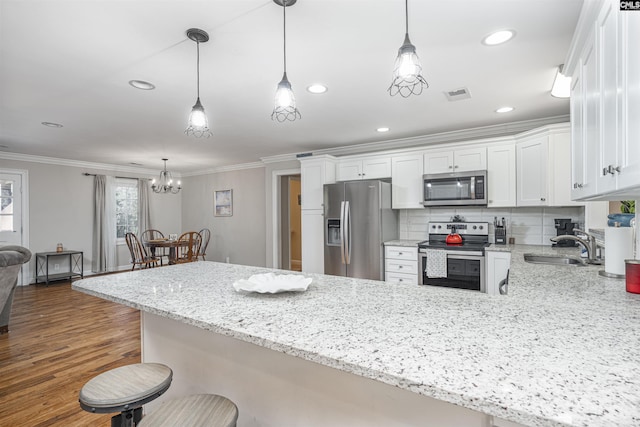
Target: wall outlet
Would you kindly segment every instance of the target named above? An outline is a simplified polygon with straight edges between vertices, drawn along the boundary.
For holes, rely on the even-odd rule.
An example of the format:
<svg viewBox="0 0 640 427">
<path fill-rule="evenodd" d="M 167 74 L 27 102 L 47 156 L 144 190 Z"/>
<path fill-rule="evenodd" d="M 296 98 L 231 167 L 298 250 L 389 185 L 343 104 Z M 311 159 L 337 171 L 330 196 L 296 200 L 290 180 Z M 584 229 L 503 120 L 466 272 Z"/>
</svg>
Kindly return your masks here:
<svg viewBox="0 0 640 427">
<path fill-rule="evenodd" d="M 59 271 L 60 267 L 60 265 L 58 264 L 54 264 L 54 271 Z"/>
</svg>

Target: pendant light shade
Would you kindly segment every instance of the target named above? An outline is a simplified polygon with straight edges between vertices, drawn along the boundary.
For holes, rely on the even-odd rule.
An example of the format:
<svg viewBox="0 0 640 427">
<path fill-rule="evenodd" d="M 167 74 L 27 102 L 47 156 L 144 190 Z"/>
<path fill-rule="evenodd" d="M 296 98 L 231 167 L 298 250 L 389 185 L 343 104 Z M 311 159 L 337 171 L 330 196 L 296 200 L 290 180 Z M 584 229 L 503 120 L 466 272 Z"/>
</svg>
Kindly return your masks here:
<svg viewBox="0 0 640 427">
<path fill-rule="evenodd" d="M 294 94 L 290 83 L 287 77 L 286 68 L 286 8 L 296 3 L 296 0 L 274 0 L 275 3 L 283 7 L 283 56 L 284 70 L 282 79 L 278 84 L 275 96 L 274 109 L 271 116 L 272 120 L 276 120 L 279 122 L 290 121 L 294 121 L 301 118 L 301 115 L 297 108 Z"/>
<path fill-rule="evenodd" d="M 399 49 L 395 64 L 392 83 L 388 89 L 391 96 L 399 94 L 405 98 L 413 94 L 420 95 L 425 87 L 428 88 L 428 84 L 422 75 L 422 67 L 416 52 L 416 47 L 410 42 L 408 31 L 408 0 L 405 0 L 405 17 L 406 29 L 404 42 Z"/>
<path fill-rule="evenodd" d="M 209 35 L 203 30 L 193 28 L 186 31 L 188 38 L 196 42 L 197 46 L 197 99 L 195 104 L 192 108 L 188 121 L 188 126 L 184 133 L 190 136 L 201 137 L 210 137 L 212 134 L 208 125 L 208 120 L 204 108 L 201 103 L 199 95 L 199 44 L 209 41 Z"/>
</svg>

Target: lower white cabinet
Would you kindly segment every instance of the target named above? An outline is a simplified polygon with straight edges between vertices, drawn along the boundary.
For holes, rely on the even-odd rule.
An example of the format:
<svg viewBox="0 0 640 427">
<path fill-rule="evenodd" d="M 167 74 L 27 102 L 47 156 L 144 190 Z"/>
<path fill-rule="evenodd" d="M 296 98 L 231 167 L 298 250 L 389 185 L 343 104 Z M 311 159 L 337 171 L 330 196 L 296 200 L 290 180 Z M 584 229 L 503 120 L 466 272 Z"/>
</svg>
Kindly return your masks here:
<svg viewBox="0 0 640 427">
<path fill-rule="evenodd" d="M 385 246 L 385 281 L 401 283 L 418 284 L 418 247 L 389 246 Z"/>
<path fill-rule="evenodd" d="M 485 253 L 486 290 L 487 294 L 494 295 L 504 294 L 508 293 L 507 279 L 510 267 L 511 253 L 509 252 L 488 251 L 488 249 Z"/>
</svg>

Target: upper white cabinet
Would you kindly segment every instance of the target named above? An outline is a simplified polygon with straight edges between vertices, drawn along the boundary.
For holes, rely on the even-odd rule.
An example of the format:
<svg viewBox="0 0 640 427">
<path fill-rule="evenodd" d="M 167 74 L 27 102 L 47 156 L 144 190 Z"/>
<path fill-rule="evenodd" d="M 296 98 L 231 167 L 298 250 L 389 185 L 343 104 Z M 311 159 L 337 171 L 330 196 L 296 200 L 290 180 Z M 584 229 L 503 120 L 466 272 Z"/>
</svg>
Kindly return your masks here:
<svg viewBox="0 0 640 427">
<path fill-rule="evenodd" d="M 390 156 L 374 156 L 376 157 L 355 158 L 340 160 L 337 166 L 337 181 L 342 181 L 364 179 L 379 179 L 391 177 L 391 160 Z"/>
<path fill-rule="evenodd" d="M 640 14 L 619 11 L 619 2 L 612 0 L 603 0 L 585 5 L 567 63 L 566 71 L 573 79 L 571 98 L 572 152 L 572 198 L 587 200 L 619 200 L 625 196 L 637 196 L 640 189 L 640 123 L 640 52 L 634 44 L 640 36 Z"/>
<path fill-rule="evenodd" d="M 301 159 L 301 196 L 302 202 L 301 207 L 303 210 L 314 209 L 323 209 L 323 196 L 324 198 L 323 188 L 324 184 L 335 182 L 335 176 L 336 162 L 334 157 L 330 156 L 319 156 L 306 159 Z"/>
<path fill-rule="evenodd" d="M 522 134 L 516 138 L 517 180 L 517 206 L 561 206 L 582 205 L 571 200 L 572 183 L 571 170 L 571 141 L 568 125 L 552 125 L 533 131 Z"/>
<path fill-rule="evenodd" d="M 391 158 L 392 166 L 392 209 L 410 209 L 423 208 L 423 152 L 419 153 L 399 156 L 394 156 Z"/>
<path fill-rule="evenodd" d="M 529 138 L 517 143 L 516 147 L 517 159 L 517 206 L 546 206 L 548 194 L 548 178 L 547 174 L 548 162 L 548 137 L 544 135 Z"/>
<path fill-rule="evenodd" d="M 487 148 L 483 147 L 452 150 L 435 151 L 427 151 L 424 156 L 424 174 L 430 174 L 452 172 L 458 172 L 478 170 L 483 170 L 487 169 Z"/>
<path fill-rule="evenodd" d="M 515 143 L 510 144 L 495 146 L 491 146 L 487 148 L 487 178 L 488 193 L 487 207 L 516 207 L 516 152 Z"/>
</svg>

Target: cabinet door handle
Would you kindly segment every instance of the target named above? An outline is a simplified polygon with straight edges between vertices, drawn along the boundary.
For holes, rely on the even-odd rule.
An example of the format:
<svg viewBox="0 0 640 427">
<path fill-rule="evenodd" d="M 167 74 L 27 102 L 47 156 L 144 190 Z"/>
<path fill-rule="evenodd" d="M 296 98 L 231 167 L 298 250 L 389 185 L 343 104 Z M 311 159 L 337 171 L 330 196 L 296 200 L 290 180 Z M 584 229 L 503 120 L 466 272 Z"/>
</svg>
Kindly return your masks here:
<svg viewBox="0 0 640 427">
<path fill-rule="evenodd" d="M 454 168 L 459 168 L 459 166 L 457 165 L 455 165 Z"/>
<path fill-rule="evenodd" d="M 399 264 L 398 269 L 402 269 L 403 267 L 404 266 L 400 265 Z"/>
<path fill-rule="evenodd" d="M 546 198 L 541 198 L 540 200 L 544 202 L 545 200 L 546 202 Z"/>
<path fill-rule="evenodd" d="M 454 167 L 451 165 L 449 165 L 448 168 L 451 169 Z"/>
</svg>

